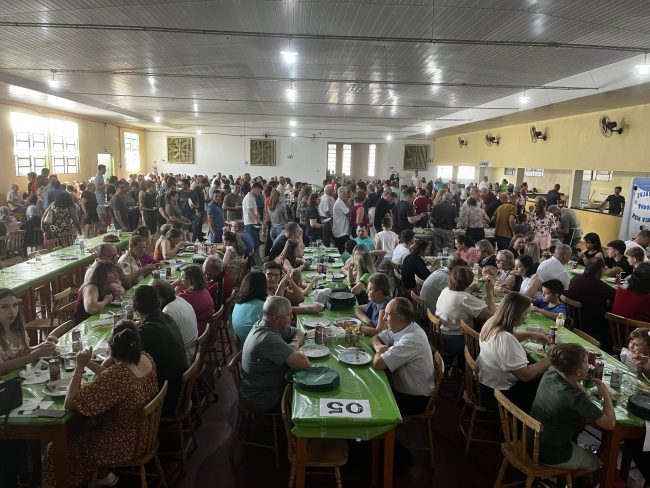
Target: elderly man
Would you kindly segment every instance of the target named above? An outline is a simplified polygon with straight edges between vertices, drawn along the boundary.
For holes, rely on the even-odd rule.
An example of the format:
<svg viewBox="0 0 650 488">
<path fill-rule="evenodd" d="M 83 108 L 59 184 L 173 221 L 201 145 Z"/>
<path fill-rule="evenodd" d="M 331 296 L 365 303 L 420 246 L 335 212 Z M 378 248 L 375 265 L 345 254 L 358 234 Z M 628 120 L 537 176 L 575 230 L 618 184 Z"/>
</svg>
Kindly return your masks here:
<svg viewBox="0 0 650 488">
<path fill-rule="evenodd" d="M 96 258 L 92 265 L 86 270 L 84 277 L 84 284 L 88 283 L 93 272 L 96 266 L 99 262 L 106 261 L 112 262 L 114 264 L 118 265 L 119 280 L 122 287 L 126 289 L 131 287 L 131 282 L 125 275 L 122 269 L 118 264 L 119 251 L 117 249 L 113 244 L 107 243 L 102 243 L 94 250 Z"/>
<path fill-rule="evenodd" d="M 449 261 L 448 265 L 439 268 L 429 275 L 423 284 L 420 292 L 420 296 L 424 301 L 426 306 L 433 313 L 435 313 L 438 299 L 442 290 L 448 286 L 448 281 L 452 270 L 457 266 L 468 266 L 467 262 L 459 258 L 454 258 Z"/>
<path fill-rule="evenodd" d="M 319 213 L 322 218 L 327 218 L 332 217 L 333 213 L 333 209 L 335 202 L 334 194 L 335 190 L 331 184 L 327 184 L 324 188 L 324 194 L 321 196 L 321 200 L 318 209 Z"/>
<path fill-rule="evenodd" d="M 310 366 L 309 358 L 297 350 L 304 340 L 304 334 L 290 325 L 292 316 L 291 303 L 285 297 L 271 296 L 265 300 L 262 312 L 262 319 L 254 325 L 244 343 L 242 353 L 240 394 L 242 399 L 253 412 L 279 412 L 282 395 L 286 384 L 285 375 L 290 368 L 305 369 Z"/>
<path fill-rule="evenodd" d="M 129 241 L 129 250 L 118 259 L 118 263 L 123 269 L 125 278 L 128 280 L 131 285 L 135 285 L 140 278 L 148 275 L 158 266 L 154 264 L 148 264 L 143 267 L 140 263 L 140 259 L 147 249 L 147 240 L 145 237 L 138 235 L 133 235 Z"/>
<path fill-rule="evenodd" d="M 561 239 L 563 243 L 570 246 L 575 255 L 577 252 L 577 246 L 581 239 L 582 235 L 582 231 L 580 227 L 580 222 L 574 210 L 569 208 L 561 208 L 556 205 L 550 205 L 547 209 L 547 211 L 553 214 L 558 222 L 557 237 Z"/>
<path fill-rule="evenodd" d="M 222 259 L 216 255 L 209 255 L 203 264 L 203 270 L 206 280 L 206 287 L 213 299 L 215 306 L 215 310 L 219 310 L 222 305 L 230 296 L 232 292 L 232 279 L 230 274 L 224 272 L 224 265 Z"/>
<path fill-rule="evenodd" d="M 562 283 L 565 291 L 569 288 L 570 277 L 565 267 L 571 258 L 572 252 L 571 247 L 565 244 L 560 244 L 556 246 L 554 254 L 552 257 L 541 262 L 535 275 L 525 294 L 527 296 L 531 298 L 540 290 L 543 283 L 553 279 L 557 279 Z"/>
<path fill-rule="evenodd" d="M 349 190 L 345 187 L 341 186 L 337 191 L 338 197 L 333 207 L 332 214 L 332 231 L 335 246 L 341 254 L 345 249 L 345 243 L 350 237 L 350 221 L 349 217 L 350 209 L 348 204 Z"/>
<path fill-rule="evenodd" d="M 645 229 L 640 231 L 638 235 L 632 240 L 625 241 L 626 248 L 626 252 L 631 249 L 635 247 L 641 248 L 648 257 L 648 248 L 650 245 L 650 229 Z"/>
<path fill-rule="evenodd" d="M 385 310 L 385 318 L 388 328 L 372 338 L 372 343 L 375 353 L 372 365 L 375 369 L 384 370 L 388 369 L 391 373 L 390 379 L 393 392 L 402 416 L 416 415 L 422 413 L 426 408 L 430 395 L 434 388 L 435 384 L 433 355 L 425 332 L 415 321 L 415 314 L 411 304 L 406 298 L 400 297 L 390 301 Z"/>
</svg>

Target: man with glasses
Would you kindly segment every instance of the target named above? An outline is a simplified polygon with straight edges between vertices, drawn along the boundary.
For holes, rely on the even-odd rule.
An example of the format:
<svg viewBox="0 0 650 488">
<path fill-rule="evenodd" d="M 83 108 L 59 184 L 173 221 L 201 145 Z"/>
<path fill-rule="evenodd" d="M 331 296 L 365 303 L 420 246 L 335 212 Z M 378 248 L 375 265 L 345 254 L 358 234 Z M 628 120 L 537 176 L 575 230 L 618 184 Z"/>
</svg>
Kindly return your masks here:
<svg viewBox="0 0 650 488">
<path fill-rule="evenodd" d="M 310 366 L 309 359 L 298 350 L 304 340 L 304 333 L 291 326 L 292 312 L 291 303 L 285 297 L 269 296 L 263 305 L 262 318 L 252 328 L 243 346 L 242 353 L 240 394 L 242 399 L 253 412 L 279 412 L 282 396 L 286 383 L 285 376 L 290 368 L 305 369 Z"/>
<path fill-rule="evenodd" d="M 283 271 L 283 266 L 274 261 L 269 261 L 264 264 L 264 270 L 267 281 L 267 291 L 269 295 L 284 296 L 294 304 L 303 303 L 305 294 L 298 284 L 294 281 L 290 275 Z M 315 303 L 309 306 L 292 306 L 292 313 L 296 314 L 315 313 L 319 313 L 322 309 L 320 305 Z M 315 284 L 317 279 L 313 279 L 312 288 Z"/>
<path fill-rule="evenodd" d="M 101 243 L 95 250 L 96 260 L 86 271 L 84 278 L 84 284 L 88 283 L 93 272 L 98 263 L 104 261 L 111 262 L 117 266 L 120 283 L 125 289 L 131 287 L 131 283 L 124 273 L 122 269 L 118 264 L 119 251 L 113 244 L 107 243 Z"/>
</svg>

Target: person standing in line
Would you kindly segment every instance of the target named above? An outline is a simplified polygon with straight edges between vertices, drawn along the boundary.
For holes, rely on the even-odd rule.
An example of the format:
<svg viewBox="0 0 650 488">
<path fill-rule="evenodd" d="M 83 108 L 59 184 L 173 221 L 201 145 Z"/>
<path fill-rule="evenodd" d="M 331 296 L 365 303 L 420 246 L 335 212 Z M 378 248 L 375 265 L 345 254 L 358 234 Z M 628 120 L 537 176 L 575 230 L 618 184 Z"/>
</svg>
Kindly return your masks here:
<svg viewBox="0 0 650 488">
<path fill-rule="evenodd" d="M 498 249 L 507 249 L 515 232 L 515 218 L 517 214 L 517 209 L 515 205 L 519 198 L 517 195 L 513 195 L 509 202 L 508 194 L 502 193 L 498 197 L 502 204 L 496 209 L 494 214 L 495 224 L 495 237 Z"/>
<path fill-rule="evenodd" d="M 348 200 L 349 192 L 347 188 L 342 186 L 337 190 L 338 198 L 333 207 L 332 231 L 334 238 L 334 244 L 341 254 L 345 248 L 345 243 L 350 237 L 349 227 L 350 223 L 348 217 L 350 210 L 347 200 Z"/>
</svg>

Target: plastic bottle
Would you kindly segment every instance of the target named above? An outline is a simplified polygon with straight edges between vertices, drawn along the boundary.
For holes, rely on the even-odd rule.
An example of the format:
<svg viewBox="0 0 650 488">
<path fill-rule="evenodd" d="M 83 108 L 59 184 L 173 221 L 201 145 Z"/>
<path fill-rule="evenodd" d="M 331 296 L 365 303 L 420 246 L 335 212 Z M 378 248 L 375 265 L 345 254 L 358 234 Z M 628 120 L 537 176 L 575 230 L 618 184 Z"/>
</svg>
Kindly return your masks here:
<svg viewBox="0 0 650 488">
<path fill-rule="evenodd" d="M 561 311 L 556 318 L 555 323 L 558 330 L 559 331 L 563 330 L 565 323 L 565 317 L 563 313 Z"/>
<path fill-rule="evenodd" d="M 194 243 L 194 252 L 197 253 L 199 252 L 201 245 L 200 240 L 199 242 L 198 238 L 197 238 Z"/>
</svg>

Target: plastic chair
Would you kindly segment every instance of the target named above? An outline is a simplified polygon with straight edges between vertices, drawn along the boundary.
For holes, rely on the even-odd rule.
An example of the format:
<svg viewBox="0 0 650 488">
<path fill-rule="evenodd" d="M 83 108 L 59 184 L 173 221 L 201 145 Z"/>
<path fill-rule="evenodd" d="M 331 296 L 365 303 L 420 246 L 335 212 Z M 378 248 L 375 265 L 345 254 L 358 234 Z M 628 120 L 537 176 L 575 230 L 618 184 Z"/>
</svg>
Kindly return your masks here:
<svg viewBox="0 0 650 488">
<path fill-rule="evenodd" d="M 505 440 L 501 445 L 501 449 L 504 459 L 494 485 L 495 488 L 501 487 L 503 478 L 509 464 L 526 475 L 526 488 L 531 487 L 534 479 L 538 477 L 547 478 L 565 478 L 567 486 L 571 488 L 573 476 L 580 477 L 587 473 L 582 470 L 553 468 L 539 463 L 539 436 L 543 429 L 542 424 L 524 412 L 516 406 L 499 390 L 495 390 L 494 394 L 497 401 L 501 420 L 501 424 Z M 532 458 L 528 451 L 532 435 Z"/>
<path fill-rule="evenodd" d="M 306 458 L 306 468 L 333 468 L 336 481 L 337 488 L 342 488 L 342 480 L 340 468 L 347 463 L 348 455 L 347 442 L 342 439 L 308 438 Z M 291 465 L 289 477 L 289 487 L 293 488 L 295 481 L 296 443 L 296 436 L 292 433 L 291 408 L 292 386 L 288 384 L 285 388 L 282 399 L 281 408 L 282 417 L 288 442 L 288 459 Z"/>
</svg>

